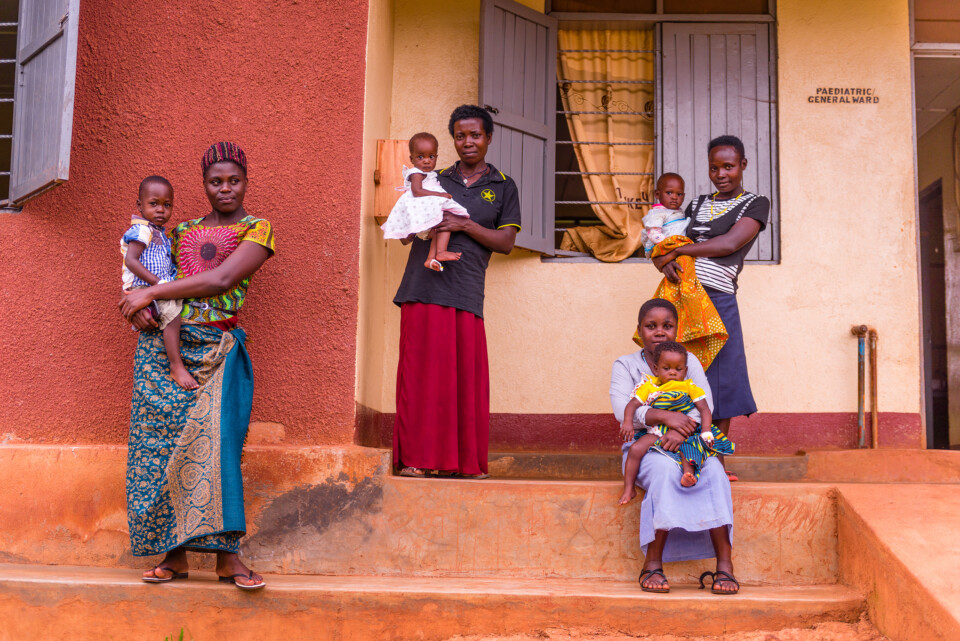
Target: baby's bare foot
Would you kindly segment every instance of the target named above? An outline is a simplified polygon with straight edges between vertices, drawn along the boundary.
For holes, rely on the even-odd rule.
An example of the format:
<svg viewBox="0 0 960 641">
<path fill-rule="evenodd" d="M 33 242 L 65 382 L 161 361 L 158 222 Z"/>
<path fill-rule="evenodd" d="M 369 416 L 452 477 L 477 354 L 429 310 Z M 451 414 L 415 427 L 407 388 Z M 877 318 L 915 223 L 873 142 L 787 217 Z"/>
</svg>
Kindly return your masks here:
<svg viewBox="0 0 960 641">
<path fill-rule="evenodd" d="M 450 261 L 456 261 L 460 259 L 462 254 L 461 252 L 441 251 L 437 253 L 436 260 L 443 262 Z"/>
<path fill-rule="evenodd" d="M 630 490 L 625 490 L 618 502 L 620 506 L 628 504 L 630 502 L 636 497 L 637 493 L 635 486 L 631 486 Z"/>
<path fill-rule="evenodd" d="M 171 376 L 178 385 L 187 390 L 194 390 L 199 388 L 199 384 L 186 368 L 182 366 L 179 367 L 171 366 Z"/>
<path fill-rule="evenodd" d="M 696 476 L 690 472 L 685 472 L 681 478 L 681 485 L 684 487 L 690 487 L 694 486 L 697 482 Z"/>
</svg>

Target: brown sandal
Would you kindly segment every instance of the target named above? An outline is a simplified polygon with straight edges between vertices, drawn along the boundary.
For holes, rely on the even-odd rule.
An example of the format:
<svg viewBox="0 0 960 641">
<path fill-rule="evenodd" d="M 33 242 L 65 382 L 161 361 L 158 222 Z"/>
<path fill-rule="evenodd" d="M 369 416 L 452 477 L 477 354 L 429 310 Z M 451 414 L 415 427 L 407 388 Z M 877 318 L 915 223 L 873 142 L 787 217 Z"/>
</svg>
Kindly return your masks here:
<svg viewBox="0 0 960 641">
<path fill-rule="evenodd" d="M 715 572 L 705 571 L 699 578 L 700 585 L 699 589 L 705 589 L 704 578 L 708 576 L 712 578 L 711 590 L 714 594 L 723 595 L 733 595 L 738 593 L 740 588 L 740 584 L 731 574 L 721 570 Z M 736 586 L 736 590 L 732 591 L 726 590 L 719 590 L 715 587 L 718 580 L 718 575 L 720 580 L 732 582 Z"/>
<path fill-rule="evenodd" d="M 405 467 L 400 470 L 399 475 L 403 477 L 418 478 L 425 478 L 431 476 L 431 471 L 426 469 L 417 468 L 411 467 Z"/>
<path fill-rule="evenodd" d="M 670 592 L 670 588 L 662 568 L 657 568 L 653 570 L 646 570 L 642 571 L 638 579 L 643 591 L 657 593 L 666 593 Z M 658 587 L 647 587 L 643 585 L 644 577 L 649 574 L 651 579 L 653 575 L 660 575 L 663 579 L 666 585 L 662 584 Z"/>
</svg>

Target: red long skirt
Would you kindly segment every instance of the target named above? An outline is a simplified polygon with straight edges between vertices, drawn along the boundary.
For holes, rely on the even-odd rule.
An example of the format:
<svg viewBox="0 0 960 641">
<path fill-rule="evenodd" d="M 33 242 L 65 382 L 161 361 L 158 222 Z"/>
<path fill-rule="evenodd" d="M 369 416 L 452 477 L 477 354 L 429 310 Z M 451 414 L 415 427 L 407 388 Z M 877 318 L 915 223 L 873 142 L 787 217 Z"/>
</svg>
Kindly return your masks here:
<svg viewBox="0 0 960 641">
<path fill-rule="evenodd" d="M 489 376 L 485 333 L 483 319 L 469 312 L 432 304 L 406 303 L 401 306 L 401 322 L 396 401 L 397 411 L 393 439 L 393 460 L 395 466 L 478 474 L 487 472 L 489 425 Z"/>
</svg>

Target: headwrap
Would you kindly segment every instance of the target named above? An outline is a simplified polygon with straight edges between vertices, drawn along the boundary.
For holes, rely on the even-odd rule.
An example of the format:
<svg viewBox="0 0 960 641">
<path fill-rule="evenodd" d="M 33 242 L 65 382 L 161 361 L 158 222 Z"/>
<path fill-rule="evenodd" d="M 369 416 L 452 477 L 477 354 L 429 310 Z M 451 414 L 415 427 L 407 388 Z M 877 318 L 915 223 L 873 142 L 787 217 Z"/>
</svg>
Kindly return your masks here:
<svg viewBox="0 0 960 641">
<path fill-rule="evenodd" d="M 219 142 L 210 146 L 203 155 L 201 162 L 202 171 L 205 175 L 206 170 L 212 165 L 224 161 L 230 161 L 235 163 L 241 167 L 246 175 L 247 169 L 247 162 L 245 153 L 236 143 L 228 142 Z"/>
</svg>

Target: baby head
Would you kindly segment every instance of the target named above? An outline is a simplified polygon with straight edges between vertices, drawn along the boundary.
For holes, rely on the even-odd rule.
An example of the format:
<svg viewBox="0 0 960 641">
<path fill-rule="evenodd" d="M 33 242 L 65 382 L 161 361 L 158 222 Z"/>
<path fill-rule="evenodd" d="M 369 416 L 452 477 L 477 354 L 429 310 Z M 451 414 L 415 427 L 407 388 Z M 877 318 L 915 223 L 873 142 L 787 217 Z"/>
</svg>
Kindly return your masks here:
<svg viewBox="0 0 960 641">
<path fill-rule="evenodd" d="M 666 173 L 661 175 L 657 181 L 654 195 L 656 201 L 668 209 L 675 210 L 681 208 L 685 197 L 684 190 L 685 186 L 683 178 L 679 174 L 673 173 Z"/>
<path fill-rule="evenodd" d="M 661 382 L 670 381 L 681 381 L 686 379 L 687 371 L 687 350 L 679 342 L 667 341 L 657 345 L 654 351 L 654 365 L 653 372 Z"/>
<path fill-rule="evenodd" d="M 426 132 L 420 132 L 411 137 L 409 141 L 410 160 L 414 167 L 422 171 L 429 173 L 435 169 L 437 161 L 438 142 L 435 136 Z"/>
<path fill-rule="evenodd" d="M 154 224 L 161 227 L 167 223 L 171 217 L 173 205 L 173 189 L 171 183 L 162 176 L 153 175 L 145 178 L 140 183 L 136 205 L 141 217 Z"/>
</svg>

